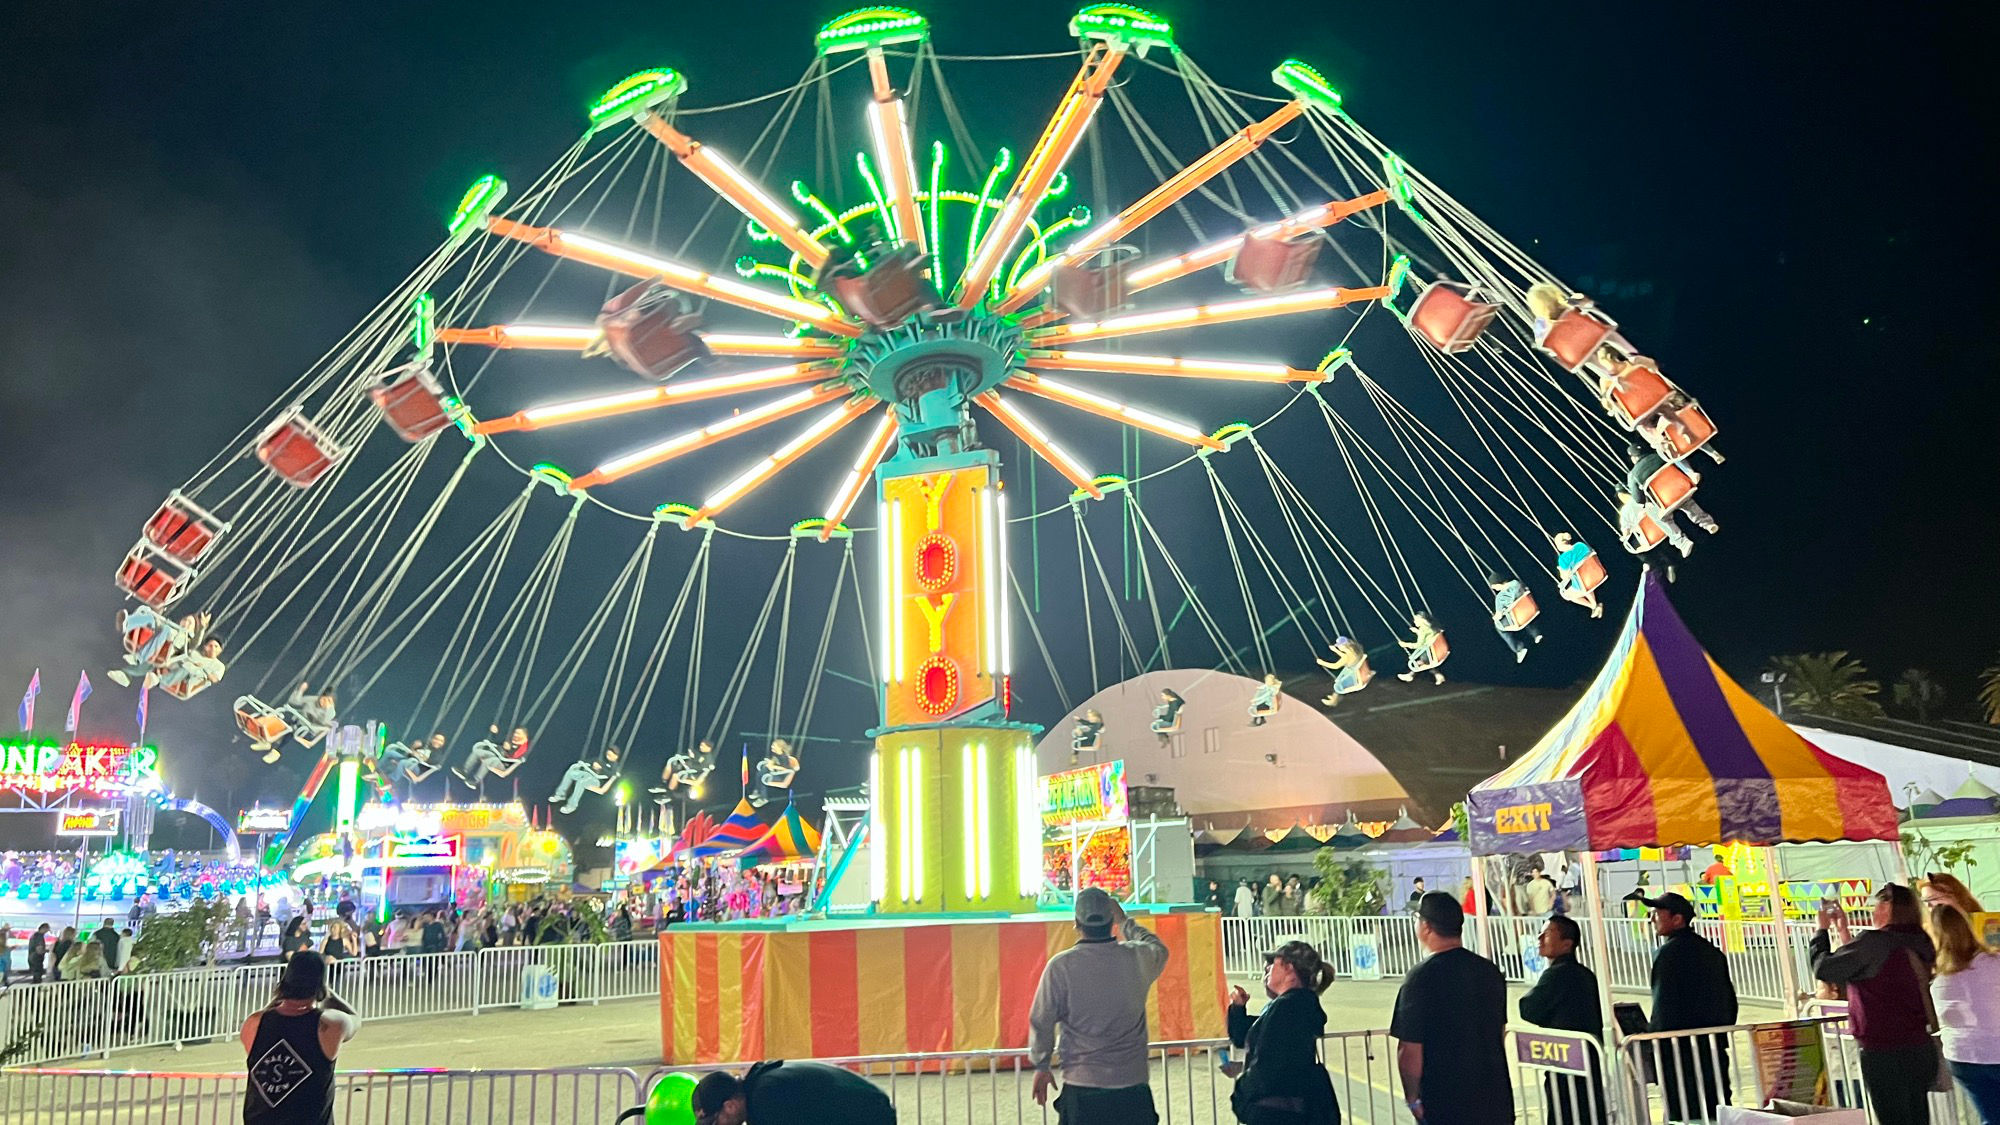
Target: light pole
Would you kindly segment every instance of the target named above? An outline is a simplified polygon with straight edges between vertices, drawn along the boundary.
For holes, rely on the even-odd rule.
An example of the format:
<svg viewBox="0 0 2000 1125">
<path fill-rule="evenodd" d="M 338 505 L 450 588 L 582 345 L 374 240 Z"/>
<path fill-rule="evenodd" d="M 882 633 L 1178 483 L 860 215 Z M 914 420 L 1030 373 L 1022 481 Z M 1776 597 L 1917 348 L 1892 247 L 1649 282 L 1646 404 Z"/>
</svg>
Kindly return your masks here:
<svg viewBox="0 0 2000 1125">
<path fill-rule="evenodd" d="M 1786 682 L 1787 674 L 1782 672 L 1767 672 L 1760 674 L 1760 682 L 1771 686 L 1775 712 L 1782 719 L 1784 715 L 1784 710 L 1782 692 L 1782 685 Z"/>
</svg>

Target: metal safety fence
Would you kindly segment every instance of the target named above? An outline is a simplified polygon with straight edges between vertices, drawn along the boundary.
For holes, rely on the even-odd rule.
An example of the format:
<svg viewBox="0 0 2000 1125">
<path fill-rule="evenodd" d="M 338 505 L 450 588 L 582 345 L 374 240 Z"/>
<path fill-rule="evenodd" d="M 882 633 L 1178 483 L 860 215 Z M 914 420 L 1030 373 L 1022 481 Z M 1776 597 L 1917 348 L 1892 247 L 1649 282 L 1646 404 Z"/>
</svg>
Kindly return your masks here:
<svg viewBox="0 0 2000 1125">
<path fill-rule="evenodd" d="M 24 1065 L 111 1054 L 117 1051 L 206 1041 L 235 1035 L 245 1017 L 270 1001 L 283 966 L 267 964 L 13 986 L 0 992 L 0 1045 L 25 1040 L 25 1053 L 14 1061 Z M 330 965 L 329 984 L 368 1021 L 478 1012 L 499 1007 L 540 1007 L 656 996 L 659 985 L 658 944 L 652 940 L 605 944 L 502 947 L 480 951 L 348 959 Z"/>
</svg>

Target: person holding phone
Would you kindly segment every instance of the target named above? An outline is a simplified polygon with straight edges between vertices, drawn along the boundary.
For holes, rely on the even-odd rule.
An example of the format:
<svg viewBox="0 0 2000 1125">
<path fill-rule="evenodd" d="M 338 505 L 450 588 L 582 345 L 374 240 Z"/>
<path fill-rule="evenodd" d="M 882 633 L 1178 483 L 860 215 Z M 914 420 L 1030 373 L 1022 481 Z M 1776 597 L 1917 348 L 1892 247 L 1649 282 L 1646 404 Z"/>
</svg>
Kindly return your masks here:
<svg viewBox="0 0 2000 1125">
<path fill-rule="evenodd" d="M 1334 973 L 1310 943 L 1296 939 L 1264 954 L 1267 964 L 1264 981 L 1268 1002 L 1254 1019 L 1247 1013 L 1248 991 L 1234 986 L 1229 993 L 1228 1026 L 1231 1043 L 1244 1051 L 1241 1064 L 1226 1063 L 1224 1070 L 1237 1080 L 1231 1094 L 1231 1109 L 1242 1125 L 1338 1125 L 1340 1109 L 1328 1073 L 1317 1057 L 1318 1041 L 1325 1028 L 1325 1014 L 1319 997 L 1333 981 Z"/>
<path fill-rule="evenodd" d="M 327 962 L 320 953 L 307 949 L 295 952 L 285 966 L 270 1005 L 246 1018 L 239 1037 L 246 1051 L 248 1078 L 243 1117 L 244 1125 L 333 1125 L 334 1061 L 342 1045 L 357 1033 L 361 1022 L 356 1012 L 327 986 Z"/>
</svg>

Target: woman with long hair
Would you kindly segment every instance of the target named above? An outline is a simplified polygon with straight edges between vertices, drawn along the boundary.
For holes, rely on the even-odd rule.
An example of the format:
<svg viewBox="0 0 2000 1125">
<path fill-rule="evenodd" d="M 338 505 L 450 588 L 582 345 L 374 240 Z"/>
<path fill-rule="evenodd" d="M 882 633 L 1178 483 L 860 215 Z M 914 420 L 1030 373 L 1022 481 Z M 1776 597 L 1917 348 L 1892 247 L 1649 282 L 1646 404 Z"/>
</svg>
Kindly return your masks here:
<svg viewBox="0 0 2000 1125">
<path fill-rule="evenodd" d="M 2000 954 L 1980 944 L 1966 913 L 1952 905 L 1934 905 L 1929 912 L 1930 927 L 1937 944 L 1936 974 L 1930 986 L 1944 1055 L 1953 1076 L 1969 1096 L 1983 1125 L 2000 1125 Z"/>
<path fill-rule="evenodd" d="M 1247 1014 L 1248 993 L 1239 986 L 1231 989 L 1228 1022 L 1230 1040 L 1245 1052 L 1231 1097 L 1232 1112 L 1243 1125 L 1338 1125 L 1340 1109 L 1327 1071 L 1317 1059 L 1316 1049 L 1326 1021 L 1319 995 L 1331 984 L 1335 974 L 1308 942 L 1294 940 L 1266 953 L 1265 987 L 1269 1001 L 1254 1019 Z"/>
<path fill-rule="evenodd" d="M 301 913 L 293 917 L 286 925 L 280 937 L 280 948 L 281 960 L 288 962 L 299 952 L 309 949 L 311 942 L 308 915 Z"/>
<path fill-rule="evenodd" d="M 342 1044 L 354 1036 L 361 1022 L 357 1014 L 328 986 L 326 960 L 316 951 L 304 948 L 293 953 L 281 974 L 271 1003 L 246 1018 L 239 1039 L 245 1050 L 249 1077 L 242 1120 L 248 1125 L 331 1125 L 333 1118 L 334 1061 Z"/>
<path fill-rule="evenodd" d="M 1948 873 L 1931 872 L 1925 875 L 1919 883 L 1919 891 L 1927 910 L 1940 905 L 1954 906 L 1968 916 L 1982 912 L 1982 906 L 1960 879 Z"/>
</svg>

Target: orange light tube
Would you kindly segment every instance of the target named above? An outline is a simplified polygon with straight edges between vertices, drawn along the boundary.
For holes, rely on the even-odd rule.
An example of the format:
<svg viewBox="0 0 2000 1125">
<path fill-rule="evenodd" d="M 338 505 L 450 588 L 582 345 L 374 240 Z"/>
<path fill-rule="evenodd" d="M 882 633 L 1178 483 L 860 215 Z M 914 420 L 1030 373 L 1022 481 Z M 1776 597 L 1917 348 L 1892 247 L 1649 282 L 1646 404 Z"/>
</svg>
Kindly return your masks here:
<svg viewBox="0 0 2000 1125">
<path fill-rule="evenodd" d="M 1328 287 L 1278 295 L 1114 317 L 1103 321 L 1075 323 L 1042 330 L 1031 335 L 1030 344 L 1037 347 L 1260 318 L 1301 312 L 1334 309 L 1354 302 L 1378 299 L 1390 294 L 1386 285 L 1356 289 Z"/>
<path fill-rule="evenodd" d="M 689 431 L 608 461 L 573 481 L 572 488 L 587 488 L 617 480 L 736 435 L 798 413 L 851 392 L 844 385 L 835 383 L 802 390 L 704 427 Z"/>
<path fill-rule="evenodd" d="M 775 368 L 730 374 L 593 397 L 526 409 L 505 417 L 479 422 L 473 429 L 475 434 L 490 434 L 541 429 L 655 408 L 660 406 L 818 380 L 833 372 L 835 365 L 819 362 L 806 362 Z"/>
<path fill-rule="evenodd" d="M 1245 126 L 1208 153 L 1189 164 L 1107 222 L 1099 225 L 1065 248 L 1063 252 L 1030 271 L 997 308 L 1000 313 L 1014 312 L 1041 291 L 1057 268 L 1083 261 L 1144 224 L 1258 148 L 1267 138 L 1299 115 L 1304 104 L 1296 100 L 1285 103 L 1265 119 Z"/>
<path fill-rule="evenodd" d="M 1008 379 L 1007 385 L 1028 393 L 1183 442 L 1195 447 L 1220 451 L 1226 448 L 1223 443 L 1190 426 L 1079 388 L 1023 373 Z"/>
<path fill-rule="evenodd" d="M 582 351 L 601 338 L 601 332 L 594 326 L 493 325 L 482 328 L 440 328 L 437 333 L 438 342 L 449 345 L 475 345 L 506 349 L 524 349 Z"/>
<path fill-rule="evenodd" d="M 988 391 L 976 396 L 976 401 L 1075 486 L 1095 499 L 1102 499 L 1103 493 L 1090 474 L 1082 470 L 1068 455 L 1053 443 L 1041 429 L 995 392 Z"/>
<path fill-rule="evenodd" d="M 713 354 L 727 356 L 821 358 L 836 358 L 844 353 L 844 346 L 837 341 L 811 337 L 793 337 L 710 332 L 701 332 L 701 338 Z"/>
<path fill-rule="evenodd" d="M 680 132 L 656 114 L 648 112 L 638 115 L 637 121 L 671 150 L 690 171 L 745 215 L 768 230 L 790 249 L 815 268 L 823 265 L 830 255 L 830 250 L 800 228 L 798 218 L 725 158 L 708 146 Z"/>
<path fill-rule="evenodd" d="M 978 303 L 1034 209 L 1068 160 L 1095 113 L 1124 54 L 1123 49 L 1106 49 L 1088 58 L 1021 169 L 961 279 L 957 307 L 969 310 Z"/>
<path fill-rule="evenodd" d="M 858 337 L 864 330 L 859 323 L 840 316 L 823 306 L 786 295 L 763 290 L 586 235 L 495 218 L 488 221 L 488 229 L 494 234 L 530 244 L 550 254 L 639 278 L 658 278 L 673 288 L 783 319 L 807 323 L 838 336 Z"/>
<path fill-rule="evenodd" d="M 818 533 L 819 541 L 824 542 L 830 538 L 836 525 L 844 520 L 858 501 L 869 479 L 871 471 L 886 453 L 897 432 L 896 420 L 892 411 L 885 415 L 857 457 L 842 484 L 826 508 L 824 525 Z"/>
<path fill-rule="evenodd" d="M 1129 291 L 1137 292 L 1227 261 L 1233 257 L 1244 241 L 1245 235 L 1237 235 L 1170 258 L 1136 267 L 1128 271 L 1125 279 Z M 1327 227 L 1359 212 L 1388 202 L 1387 191 L 1378 191 L 1349 200 L 1333 201 L 1313 207 L 1282 220 L 1255 229 L 1254 233 L 1267 237 L 1276 235 L 1288 238 L 1309 230 Z"/>
<path fill-rule="evenodd" d="M 878 399 L 856 398 L 817 418 L 807 429 L 786 443 L 773 453 L 761 459 L 706 500 L 698 510 L 686 518 L 683 527 L 691 528 L 722 511 L 833 435 L 864 413 L 881 405 Z"/>
<path fill-rule="evenodd" d="M 1326 373 L 1274 364 L 1056 350 L 1031 353 L 1024 362 L 1028 369 L 1042 371 L 1070 371 L 1186 377 L 1270 383 L 1322 383 L 1329 377 Z"/>
</svg>

